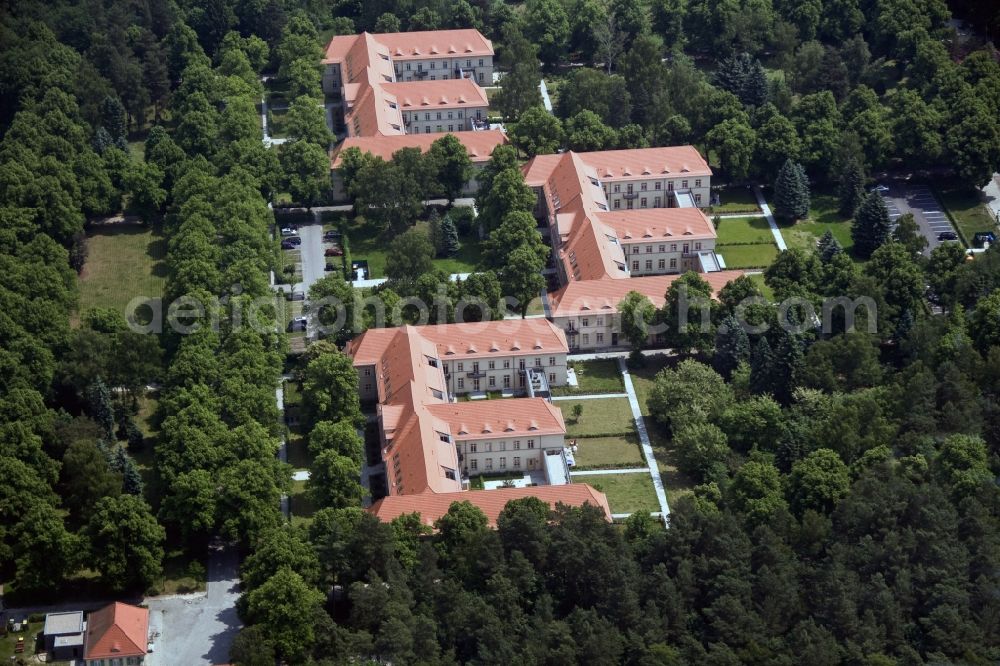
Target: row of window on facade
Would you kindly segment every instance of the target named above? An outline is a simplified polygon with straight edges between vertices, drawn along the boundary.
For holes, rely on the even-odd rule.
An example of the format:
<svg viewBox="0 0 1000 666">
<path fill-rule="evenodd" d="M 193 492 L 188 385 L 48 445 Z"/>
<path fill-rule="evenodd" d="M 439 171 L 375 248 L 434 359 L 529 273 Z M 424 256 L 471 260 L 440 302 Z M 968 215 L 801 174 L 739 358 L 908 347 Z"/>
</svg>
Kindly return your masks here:
<svg viewBox="0 0 1000 666">
<path fill-rule="evenodd" d="M 662 198 L 658 196 L 654 198 L 653 208 L 658 208 L 662 207 Z M 639 207 L 644 208 L 648 207 L 648 197 L 641 197 Z M 616 198 L 613 202 L 613 209 L 621 209 L 621 200 Z M 633 208 L 633 200 L 626 200 L 626 206 L 629 210 Z M 695 202 L 699 204 L 701 203 L 701 195 L 696 193 L 694 196 Z"/>
<path fill-rule="evenodd" d="M 490 359 L 487 363 L 487 369 L 492 370 L 496 370 L 496 361 Z M 461 360 L 456 363 L 456 372 L 463 372 L 465 365 Z M 476 372 L 480 370 L 480 361 L 472 361 L 472 371 Z M 542 367 L 542 357 L 534 357 L 534 367 Z M 548 366 L 555 366 L 557 359 L 553 355 L 548 358 Z M 519 368 L 523 370 L 526 366 L 525 358 L 519 358 Z M 509 369 L 511 363 L 510 359 L 503 360 L 503 369 Z"/>
<path fill-rule="evenodd" d="M 626 183 L 626 193 L 630 194 L 634 192 L 634 183 Z M 621 183 L 614 183 L 612 192 L 617 193 L 621 193 Z M 689 180 L 681 180 L 681 189 L 689 189 Z M 667 191 L 674 191 L 674 181 L 667 181 Z M 662 190 L 662 182 L 657 180 L 654 184 L 654 190 Z M 648 182 L 642 182 L 640 185 L 640 191 L 648 191 Z M 700 178 L 694 181 L 696 188 L 700 188 L 702 182 Z M 610 194 L 606 185 L 606 194 Z"/>
<path fill-rule="evenodd" d="M 632 254 L 640 254 L 640 245 L 636 244 L 632 244 Z M 690 243 L 683 243 L 682 248 L 682 253 L 687 254 L 690 250 Z M 654 244 L 645 244 L 645 252 L 648 254 L 653 252 Z M 666 253 L 666 244 L 658 244 L 658 253 Z M 678 252 L 678 244 L 673 242 L 670 246 L 670 252 Z M 702 249 L 702 242 L 694 242 L 695 251 L 698 251 Z"/>
<path fill-rule="evenodd" d="M 493 442 L 483 442 L 481 452 L 479 449 L 479 443 L 475 442 L 469 442 L 468 447 L 469 453 L 485 452 L 486 453 L 493 452 Z M 497 452 L 503 452 L 507 450 L 507 441 L 501 441 L 497 443 Z M 521 440 L 512 440 L 513 451 L 521 450 Z M 530 450 L 535 448 L 535 439 L 528 439 L 526 442 L 526 448 Z"/>
<path fill-rule="evenodd" d="M 484 461 L 484 471 L 488 471 L 493 470 L 493 458 L 486 458 Z M 507 461 L 506 457 L 499 457 L 499 469 L 503 470 L 507 468 Z M 521 457 L 513 457 L 513 469 L 521 469 Z M 469 470 L 478 470 L 478 460 L 472 458 L 469 462 Z M 534 458 L 529 459 L 531 466 L 534 466 Z"/>
<path fill-rule="evenodd" d="M 441 61 L 441 69 L 447 70 L 451 67 L 447 61 Z M 436 70 L 437 61 L 433 61 L 429 63 L 429 70 Z M 395 70 L 397 74 L 401 73 L 402 68 L 400 63 L 395 63 Z M 405 65 L 405 71 L 412 71 L 412 63 L 408 62 Z M 468 58 L 465 62 L 465 67 L 472 67 L 472 60 Z M 484 67 L 484 59 L 478 59 L 478 67 Z M 417 71 L 423 71 L 423 63 L 417 63 Z M 456 62 L 455 67 L 461 67 L 460 62 Z"/>
<path fill-rule="evenodd" d="M 511 388 L 511 379 L 510 375 L 504 375 L 502 381 L 502 388 Z M 497 388 L 496 376 L 489 376 L 487 384 L 489 388 Z M 481 389 L 481 380 L 476 377 L 473 381 L 472 390 L 477 391 Z M 456 385 L 458 389 L 465 389 L 465 378 L 459 377 L 456 381 Z M 525 381 L 523 376 L 518 376 L 518 387 L 522 389 L 525 385 Z M 549 373 L 548 378 L 550 384 L 554 384 L 556 380 L 556 373 Z"/>
</svg>

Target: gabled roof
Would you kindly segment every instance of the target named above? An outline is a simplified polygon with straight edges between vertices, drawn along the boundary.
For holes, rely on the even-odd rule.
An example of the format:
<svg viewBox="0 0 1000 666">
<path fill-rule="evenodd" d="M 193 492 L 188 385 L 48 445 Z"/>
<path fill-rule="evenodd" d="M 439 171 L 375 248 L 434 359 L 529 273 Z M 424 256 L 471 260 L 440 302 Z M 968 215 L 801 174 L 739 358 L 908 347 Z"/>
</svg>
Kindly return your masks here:
<svg viewBox="0 0 1000 666">
<path fill-rule="evenodd" d="M 457 440 L 475 440 L 521 436 L 526 437 L 565 433 L 566 428 L 561 410 L 542 398 L 519 398 L 502 400 L 486 400 L 471 402 L 437 404 L 429 406 L 430 412 L 448 425 L 453 437 Z"/>
<path fill-rule="evenodd" d="M 120 658 L 145 655 L 148 637 L 148 609 L 142 608 L 119 602 L 115 602 L 101 609 L 90 613 L 88 617 L 84 648 L 84 656 L 86 660 L 95 659 Z"/>
<path fill-rule="evenodd" d="M 394 60 L 403 60 L 426 59 L 438 56 L 448 58 L 493 55 L 494 51 L 491 42 L 476 29 L 456 29 L 452 30 L 421 31 L 392 33 L 379 33 L 374 35 L 375 39 L 386 46 Z"/>
<path fill-rule="evenodd" d="M 672 242 L 689 240 L 715 238 L 717 234 L 714 225 L 700 208 L 652 208 L 644 209 L 623 210 L 595 213 L 596 217 L 615 232 L 617 236 L 624 244 L 642 242 Z"/>
<path fill-rule="evenodd" d="M 419 148 L 426 153 L 434 141 L 445 136 L 449 133 L 426 133 L 389 136 L 348 137 L 331 151 L 331 169 L 339 168 L 343 151 L 354 146 L 364 153 L 370 153 L 388 161 L 394 153 L 402 148 L 413 147 Z M 463 131 L 450 133 L 457 138 L 466 149 L 473 164 L 489 162 L 493 149 L 508 142 L 506 135 L 500 130 L 484 130 L 482 131 Z"/>
<path fill-rule="evenodd" d="M 419 512 L 422 524 L 432 526 L 455 502 L 468 501 L 484 512 L 491 527 L 495 527 L 499 515 L 509 501 L 529 497 L 537 497 L 553 508 L 560 503 L 569 506 L 580 506 L 590 504 L 603 510 L 607 520 L 611 521 L 611 514 L 606 495 L 587 484 L 574 483 L 566 485 L 509 488 L 437 494 L 424 494 L 413 496 L 389 496 L 374 503 L 368 510 L 384 522 L 388 522 L 402 515 Z"/>
<path fill-rule="evenodd" d="M 387 93 L 394 96 L 404 110 L 429 110 L 449 108 L 487 107 L 489 103 L 485 92 L 479 85 L 467 78 L 441 80 L 383 83 L 382 87 Z"/>
<path fill-rule="evenodd" d="M 551 317 L 556 318 L 571 316 L 600 315 L 617 312 L 620 301 L 631 291 L 635 291 L 648 297 L 655 307 L 662 307 L 665 301 L 665 295 L 671 283 L 680 278 L 680 274 L 636 277 L 622 280 L 597 279 L 571 282 L 549 296 Z M 698 274 L 711 286 L 714 297 L 729 282 L 744 274 L 743 270 L 732 270 Z"/>
<path fill-rule="evenodd" d="M 710 167 L 697 149 L 690 145 L 588 152 L 580 153 L 582 159 L 596 170 L 601 182 L 611 182 L 624 180 L 682 178 L 713 175 Z"/>
</svg>

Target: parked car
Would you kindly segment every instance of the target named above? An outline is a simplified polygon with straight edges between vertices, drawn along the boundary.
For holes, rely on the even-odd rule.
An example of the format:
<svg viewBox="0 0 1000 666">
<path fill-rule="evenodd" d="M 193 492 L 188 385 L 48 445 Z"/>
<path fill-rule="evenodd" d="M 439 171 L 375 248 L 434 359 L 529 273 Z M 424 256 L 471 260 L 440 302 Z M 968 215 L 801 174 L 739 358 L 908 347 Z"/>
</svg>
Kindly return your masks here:
<svg viewBox="0 0 1000 666">
<path fill-rule="evenodd" d="M 339 239 L 342 233 L 333 230 L 329 230 L 324 233 L 323 240 L 327 241 L 331 241 Z"/>
<path fill-rule="evenodd" d="M 300 246 L 302 241 L 301 237 L 297 236 L 290 236 L 285 239 L 290 243 L 296 246 Z"/>
<path fill-rule="evenodd" d="M 291 250 L 295 249 L 298 245 L 290 240 L 286 239 L 281 242 L 281 250 Z"/>
<path fill-rule="evenodd" d="M 324 256 L 328 257 L 343 256 L 343 250 L 339 247 L 336 246 L 325 249 Z"/>
<path fill-rule="evenodd" d="M 297 236 L 299 232 L 295 229 L 290 227 L 281 227 L 280 232 L 281 236 Z"/>
<path fill-rule="evenodd" d="M 289 295 L 289 300 L 294 301 L 305 301 L 305 293 L 301 291 L 292 291 Z"/>
<path fill-rule="evenodd" d="M 289 322 L 288 329 L 290 332 L 303 331 L 307 331 L 307 321 L 308 321 L 306 317 L 295 317 Z"/>
<path fill-rule="evenodd" d="M 872 192 L 884 193 L 889 191 L 889 187 L 886 186 L 882 184 L 877 184 L 876 186 L 872 188 Z"/>
<path fill-rule="evenodd" d="M 951 241 L 958 240 L 958 237 L 956 233 L 952 231 L 946 231 L 938 234 L 938 241 Z"/>
<path fill-rule="evenodd" d="M 988 245 L 993 245 L 996 241 L 996 235 L 992 232 L 976 232 L 974 236 L 973 245 L 978 248 L 986 247 Z"/>
</svg>

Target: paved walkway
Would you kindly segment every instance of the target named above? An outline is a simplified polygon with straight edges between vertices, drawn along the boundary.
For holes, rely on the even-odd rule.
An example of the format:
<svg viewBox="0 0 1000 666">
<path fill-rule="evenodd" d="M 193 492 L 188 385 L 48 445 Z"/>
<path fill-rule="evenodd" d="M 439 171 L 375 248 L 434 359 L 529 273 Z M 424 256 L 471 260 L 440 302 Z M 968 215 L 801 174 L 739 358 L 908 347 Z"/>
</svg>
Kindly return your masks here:
<svg viewBox="0 0 1000 666">
<path fill-rule="evenodd" d="M 595 399 L 618 398 L 624 398 L 628 397 L 628 393 L 610 393 L 608 394 L 596 394 L 574 395 L 555 396 L 551 398 L 552 401 L 569 400 L 586 400 Z"/>
<path fill-rule="evenodd" d="M 630 374 L 623 358 L 619 358 L 618 363 L 624 382 L 626 391 L 647 464 L 648 471 L 652 479 L 661 514 L 665 520 L 669 521 L 669 508 L 666 497 L 665 489 L 648 435 L 638 400 L 636 396 Z"/>
<path fill-rule="evenodd" d="M 545 81 L 540 79 L 539 89 L 542 99 L 544 108 L 550 113 L 553 113 L 553 108 L 549 94 L 547 88 Z"/>
<path fill-rule="evenodd" d="M 571 476 L 607 475 L 622 474 L 648 473 L 649 469 L 646 467 L 641 467 L 639 468 L 609 469 L 588 470 L 570 471 Z"/>
<path fill-rule="evenodd" d="M 759 185 L 754 185 L 753 190 L 764 215 L 766 217 L 776 244 L 780 251 L 785 251 L 787 247 L 770 209 L 763 195 Z"/>
<path fill-rule="evenodd" d="M 631 355 L 631 350 L 618 350 L 613 351 L 582 353 L 572 353 L 567 356 L 567 361 L 615 360 L 620 359 L 626 359 Z M 650 357 L 664 355 L 673 355 L 673 350 L 669 349 L 652 349 L 650 350 L 642 350 L 641 354 L 645 357 Z"/>
<path fill-rule="evenodd" d="M 995 173 L 993 177 L 987 185 L 982 189 L 984 201 L 987 207 L 992 213 L 995 220 L 1000 224 L 1000 173 Z"/>
<path fill-rule="evenodd" d="M 766 217 L 766 214 L 762 212 L 753 212 L 749 213 L 732 213 L 711 215 L 712 218 L 717 216 L 722 219 L 733 218 L 749 218 Z"/>
</svg>

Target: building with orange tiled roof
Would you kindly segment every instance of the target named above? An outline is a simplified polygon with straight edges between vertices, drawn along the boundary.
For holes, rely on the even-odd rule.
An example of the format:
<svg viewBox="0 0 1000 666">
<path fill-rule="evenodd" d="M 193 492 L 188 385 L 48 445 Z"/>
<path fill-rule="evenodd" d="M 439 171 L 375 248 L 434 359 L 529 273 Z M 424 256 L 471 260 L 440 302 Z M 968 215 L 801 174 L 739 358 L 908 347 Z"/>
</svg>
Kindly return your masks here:
<svg viewBox="0 0 1000 666">
<path fill-rule="evenodd" d="M 331 153 L 332 194 L 334 202 L 342 202 L 348 199 L 339 171 L 343 152 L 349 148 L 356 147 L 363 153 L 369 153 L 389 161 L 395 152 L 403 148 L 418 148 L 423 152 L 428 151 L 432 143 L 448 133 L 408 134 L 390 136 L 371 136 L 349 137 L 336 146 Z M 484 130 L 482 131 L 464 131 L 451 133 L 465 146 L 473 166 L 473 174 L 463 188 L 463 195 L 469 196 L 474 194 L 478 188 L 477 175 L 489 160 L 495 147 L 508 143 L 507 135 L 499 130 Z"/>
<path fill-rule="evenodd" d="M 462 492 L 467 478 L 481 473 L 521 471 L 544 482 L 557 478 L 568 481 L 563 454 L 566 427 L 560 411 L 545 400 L 550 385 L 565 385 L 567 343 L 563 331 L 545 318 L 370 330 L 352 340 L 346 348 L 358 372 L 361 400 L 375 402 L 389 495 Z M 530 397 L 479 401 L 453 402 L 454 395 L 489 392 L 525 393 Z"/>
<path fill-rule="evenodd" d="M 431 526 L 456 502 L 467 501 L 478 507 L 486 516 L 491 527 L 495 527 L 500 513 L 509 501 L 530 497 L 535 497 L 549 504 L 553 509 L 559 504 L 576 507 L 590 504 L 602 510 L 609 521 L 611 514 L 606 495 L 587 484 L 574 483 L 560 486 L 541 486 L 526 488 L 507 488 L 439 494 L 426 494 L 405 497 L 389 496 L 374 503 L 368 510 L 386 523 L 404 514 L 418 513 L 423 524 Z"/>
<path fill-rule="evenodd" d="M 405 33 L 363 34 L 333 37 L 326 47 L 323 60 L 322 88 L 331 105 L 331 120 L 333 132 L 350 136 L 390 136 L 408 133 L 458 131 L 484 127 L 489 102 L 479 85 L 492 85 L 493 67 L 492 43 L 473 29 Z"/>
<path fill-rule="evenodd" d="M 124 666 L 131 666 L 143 663 L 147 650 L 149 619 L 149 610 L 119 602 L 115 602 L 88 615 L 84 640 L 84 659 L 87 666 L 110 666 L 115 663 Z"/>
<path fill-rule="evenodd" d="M 665 301 L 665 295 L 671 284 L 679 278 L 681 274 L 669 274 L 638 277 L 626 280 L 588 280 L 571 282 L 548 296 L 550 306 L 549 315 L 553 322 L 565 332 L 571 352 L 583 349 L 598 349 L 614 347 L 626 343 L 620 337 L 620 317 L 617 306 L 629 291 L 635 291 L 648 297 L 656 308 L 662 307 Z M 743 271 L 728 270 L 706 273 L 700 276 L 710 284 L 714 296 L 729 282 L 743 275 Z M 652 333 L 648 343 L 656 344 L 660 339 Z"/>
</svg>

